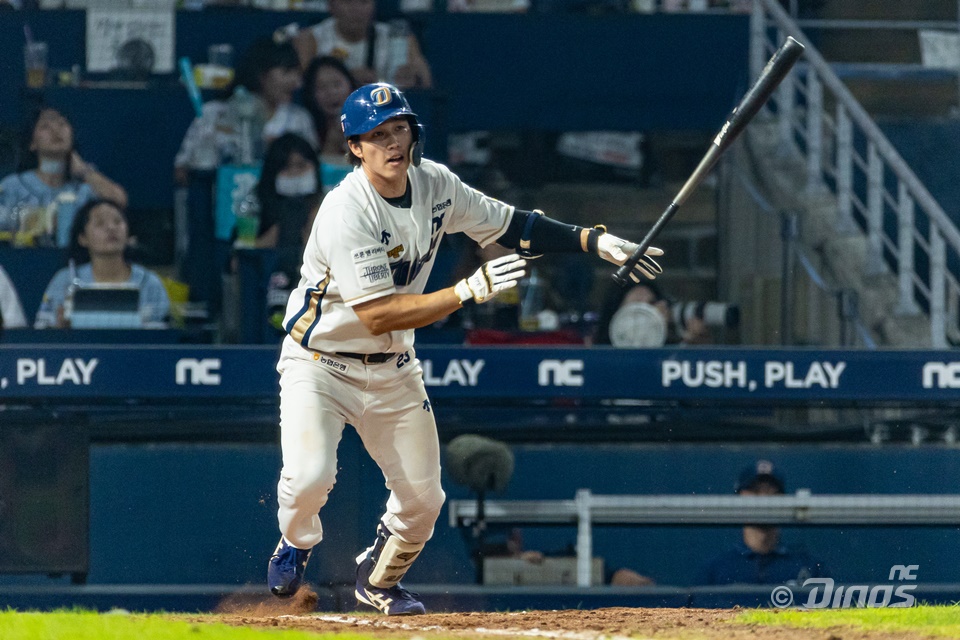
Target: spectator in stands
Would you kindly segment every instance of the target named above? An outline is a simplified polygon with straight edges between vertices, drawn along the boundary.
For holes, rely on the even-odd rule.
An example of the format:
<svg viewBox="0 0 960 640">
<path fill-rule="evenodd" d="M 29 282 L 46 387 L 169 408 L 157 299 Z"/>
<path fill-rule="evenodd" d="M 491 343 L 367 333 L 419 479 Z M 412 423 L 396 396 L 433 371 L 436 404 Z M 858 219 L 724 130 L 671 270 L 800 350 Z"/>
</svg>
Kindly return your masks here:
<svg viewBox="0 0 960 640">
<path fill-rule="evenodd" d="M 226 100 L 210 100 L 203 105 L 202 115 L 194 119 L 187 131 L 174 161 L 177 183 L 186 184 L 189 169 L 211 170 L 225 163 L 256 163 L 261 161 L 266 147 L 271 141 L 288 132 L 297 133 L 316 147 L 317 139 L 310 114 L 302 107 L 293 103 L 293 96 L 302 84 L 297 53 L 290 41 L 268 36 L 256 40 L 245 53 L 238 65 L 235 81 Z"/>
<path fill-rule="evenodd" d="M 712 342 L 710 330 L 701 317 L 690 317 L 681 328 L 671 321 L 670 305 L 655 282 L 637 284 L 624 288 L 610 282 L 603 300 L 593 343 L 625 347 L 657 347 L 669 343 L 692 344 L 708 344 Z"/>
<path fill-rule="evenodd" d="M 20 172 L 9 175 L 0 182 L 0 206 L 19 213 L 17 224 L 22 235 L 38 244 L 53 244 L 63 247 L 67 245 L 72 222 L 77 209 L 93 198 L 109 199 L 126 207 L 127 197 L 125 190 L 82 159 L 75 147 L 74 130 L 67 118 L 55 109 L 45 107 L 38 114 L 25 145 Z"/>
<path fill-rule="evenodd" d="M 342 178 L 354 168 L 347 159 L 348 148 L 340 124 L 340 113 L 347 97 L 359 86 L 353 76 L 340 59 L 330 56 L 323 56 L 312 60 L 304 75 L 303 103 L 312 116 L 317 137 L 321 163 L 322 186 L 326 192 L 339 183 Z"/>
<path fill-rule="evenodd" d="M 48 285 L 35 321 L 35 329 L 69 327 L 69 312 L 65 307 L 74 286 L 94 284 L 124 284 L 139 288 L 139 302 L 141 317 L 147 326 L 161 326 L 169 314 L 170 302 L 162 281 L 157 275 L 140 265 L 128 261 L 127 252 L 130 242 L 129 230 L 123 207 L 117 203 L 105 200 L 92 200 L 78 210 L 70 230 L 69 265 L 56 273 Z"/>
<path fill-rule="evenodd" d="M 0 265 L 0 330 L 7 328 L 22 328 L 26 326 L 26 321 L 24 312 L 18 295 L 15 286 L 6 271 Z"/>
<path fill-rule="evenodd" d="M 749 584 L 781 584 L 791 582 L 801 583 L 808 578 L 828 577 L 823 564 L 813 559 L 801 549 L 784 545 L 781 541 L 780 528 L 775 526 L 747 524 L 742 529 L 742 540 L 731 548 L 712 559 L 702 572 L 700 583 L 708 585 Z M 751 496 L 765 496 L 782 495 L 785 491 L 784 478 L 769 460 L 760 460 L 741 471 L 735 486 L 737 494 Z"/>
<path fill-rule="evenodd" d="M 330 17 L 315 25 L 300 31 L 294 40 L 302 67 L 306 68 L 314 57 L 331 55 L 342 60 L 360 84 L 365 84 L 380 81 L 390 82 L 399 88 L 432 88 L 432 76 L 429 66 L 420 49 L 416 37 L 405 30 L 401 34 L 391 33 L 392 25 L 375 21 L 375 0 L 329 0 Z M 406 49 L 405 59 L 399 49 Z M 399 39 L 399 43 L 392 42 L 394 38 Z"/>
<path fill-rule="evenodd" d="M 310 143 L 296 134 L 288 133 L 275 140 L 268 148 L 256 193 L 261 206 L 259 231 L 255 246 L 262 248 L 277 248 L 276 268 L 270 279 L 267 295 L 268 316 L 272 325 L 280 330 L 287 301 L 291 290 L 299 283 L 304 247 L 323 196 L 319 182 L 320 164 L 316 153 Z"/>
</svg>

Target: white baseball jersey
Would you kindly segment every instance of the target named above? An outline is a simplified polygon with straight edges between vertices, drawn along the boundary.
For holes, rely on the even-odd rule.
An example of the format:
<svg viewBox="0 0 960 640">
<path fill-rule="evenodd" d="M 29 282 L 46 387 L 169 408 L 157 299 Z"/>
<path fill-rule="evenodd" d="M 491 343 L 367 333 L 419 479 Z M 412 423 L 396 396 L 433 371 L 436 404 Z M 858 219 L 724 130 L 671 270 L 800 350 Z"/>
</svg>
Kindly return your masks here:
<svg viewBox="0 0 960 640">
<path fill-rule="evenodd" d="M 305 248 L 300 284 L 288 301 L 284 323 L 288 335 L 285 341 L 322 352 L 387 353 L 403 352 L 413 346 L 414 329 L 400 330 L 374 336 L 351 308 L 357 304 L 395 293 L 423 293 L 434 263 L 437 248 L 445 233 L 463 232 L 484 247 L 504 234 L 515 209 L 464 184 L 446 166 L 424 159 L 420 166 L 407 169 L 413 203 L 409 209 L 393 207 L 379 195 L 360 168 L 356 169 L 324 198 Z"/>
</svg>

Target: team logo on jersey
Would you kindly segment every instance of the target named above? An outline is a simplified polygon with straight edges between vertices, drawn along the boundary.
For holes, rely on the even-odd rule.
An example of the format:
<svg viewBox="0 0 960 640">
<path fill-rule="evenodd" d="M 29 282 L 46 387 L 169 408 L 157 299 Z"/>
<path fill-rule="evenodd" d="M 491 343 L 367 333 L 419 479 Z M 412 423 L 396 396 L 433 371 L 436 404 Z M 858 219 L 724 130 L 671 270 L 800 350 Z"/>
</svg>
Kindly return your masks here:
<svg viewBox="0 0 960 640">
<path fill-rule="evenodd" d="M 399 257 L 403 253 L 404 249 L 404 245 L 401 244 L 387 252 L 387 256 L 391 259 L 395 259 Z"/>
<path fill-rule="evenodd" d="M 439 203 L 433 205 L 432 209 L 432 213 L 434 214 L 442 211 L 448 207 L 452 205 L 452 201 L 449 197 L 446 201 Z"/>
<path fill-rule="evenodd" d="M 388 104 L 392 101 L 392 96 L 389 88 L 383 87 L 378 87 L 371 92 L 370 97 L 375 106 L 383 106 Z"/>
<path fill-rule="evenodd" d="M 414 255 L 409 259 L 389 264 L 393 275 L 393 281 L 396 286 L 404 286 L 410 284 L 417 276 L 428 262 L 433 259 L 434 253 L 442 235 L 443 222 L 445 214 L 441 213 L 440 215 L 432 218 L 431 227 L 431 241 L 427 253 L 420 257 L 416 257 L 416 244 L 412 247 L 411 251 Z"/>
<path fill-rule="evenodd" d="M 391 234 L 386 230 L 382 230 L 381 235 L 381 243 L 387 245 L 389 244 L 389 241 L 391 237 Z"/>
</svg>

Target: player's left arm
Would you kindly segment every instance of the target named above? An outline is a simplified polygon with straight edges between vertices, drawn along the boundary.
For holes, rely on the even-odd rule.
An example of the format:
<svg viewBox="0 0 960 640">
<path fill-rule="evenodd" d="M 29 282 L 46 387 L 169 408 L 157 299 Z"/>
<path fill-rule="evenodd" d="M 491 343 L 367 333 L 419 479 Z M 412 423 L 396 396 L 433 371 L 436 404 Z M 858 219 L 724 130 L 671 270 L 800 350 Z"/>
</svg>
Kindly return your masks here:
<svg viewBox="0 0 960 640">
<path fill-rule="evenodd" d="M 358 304 L 352 307 L 356 314 L 371 333 L 378 335 L 392 331 L 414 329 L 429 325 L 442 319 L 459 309 L 462 305 L 452 286 L 438 291 L 426 294 L 415 294 L 395 293 Z"/>
<path fill-rule="evenodd" d="M 528 211 L 516 209 L 504 233 L 497 239 L 497 243 L 507 248 L 516 249 L 521 256 L 535 258 L 547 253 L 573 253 L 579 251 L 593 253 L 618 266 L 625 262 L 637 245 L 607 232 L 603 225 L 587 228 L 563 223 L 548 217 L 538 210 Z M 655 247 L 649 247 L 630 275 L 632 279 L 639 283 L 642 276 L 653 281 L 663 270 L 653 257 L 664 255 L 663 251 Z"/>
<path fill-rule="evenodd" d="M 365 326 L 376 336 L 394 330 L 416 329 L 440 320 L 465 305 L 487 302 L 503 291 L 515 287 L 525 274 L 526 261 L 514 253 L 488 261 L 469 277 L 461 280 L 453 286 L 428 294 L 408 294 L 394 293 L 354 305 L 353 309 Z"/>
</svg>

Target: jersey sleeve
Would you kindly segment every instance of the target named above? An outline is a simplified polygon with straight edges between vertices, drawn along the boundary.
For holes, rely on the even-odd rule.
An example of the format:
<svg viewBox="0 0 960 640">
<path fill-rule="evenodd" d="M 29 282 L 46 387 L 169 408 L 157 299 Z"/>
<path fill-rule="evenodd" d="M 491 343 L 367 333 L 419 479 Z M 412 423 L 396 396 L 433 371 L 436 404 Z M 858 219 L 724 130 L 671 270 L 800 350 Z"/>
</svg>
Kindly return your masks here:
<svg viewBox="0 0 960 640">
<path fill-rule="evenodd" d="M 483 247 L 496 241 L 507 230 L 515 208 L 489 196 L 465 184 L 453 173 L 444 167 L 440 169 L 447 179 L 452 182 L 454 196 L 452 204 L 452 217 L 447 228 L 448 233 L 463 232 Z"/>
<path fill-rule="evenodd" d="M 321 221 L 314 225 L 321 250 L 327 257 L 331 277 L 336 284 L 344 304 L 352 306 L 394 293 L 396 289 L 394 285 L 386 248 L 380 241 L 380 232 L 373 220 L 359 207 L 347 206 L 341 208 L 336 216 L 330 216 L 332 229 L 325 229 Z"/>
</svg>

